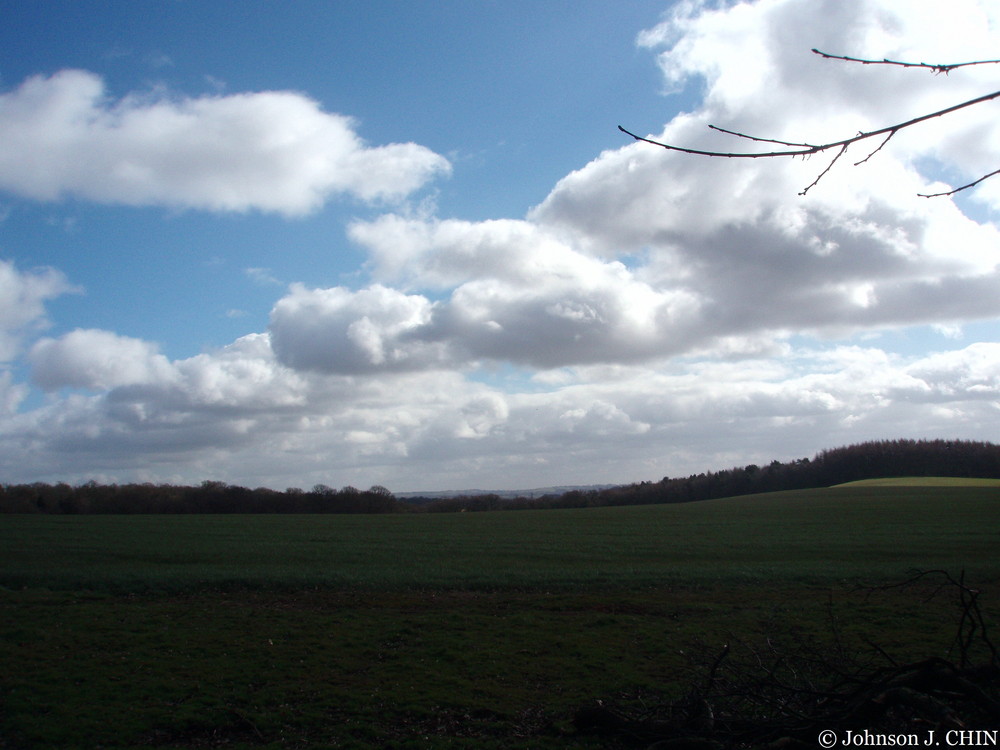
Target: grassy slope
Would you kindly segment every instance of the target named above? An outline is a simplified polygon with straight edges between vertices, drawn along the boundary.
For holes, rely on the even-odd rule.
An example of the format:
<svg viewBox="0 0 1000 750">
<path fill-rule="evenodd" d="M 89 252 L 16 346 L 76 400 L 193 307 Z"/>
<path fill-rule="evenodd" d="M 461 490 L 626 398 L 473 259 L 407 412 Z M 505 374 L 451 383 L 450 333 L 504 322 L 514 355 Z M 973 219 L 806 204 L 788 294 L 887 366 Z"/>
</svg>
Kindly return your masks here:
<svg viewBox="0 0 1000 750">
<path fill-rule="evenodd" d="M 666 506 L 434 516 L 0 517 L 0 583 L 10 587 L 0 595 L 0 747 L 62 748 L 77 747 L 604 747 L 597 739 L 573 734 L 568 720 L 574 709 L 597 698 L 655 701 L 657 692 L 688 685 L 687 662 L 701 641 L 712 652 L 731 638 L 807 641 L 826 631 L 833 615 L 845 642 L 869 637 L 894 655 L 944 654 L 954 632 L 953 602 L 926 599 L 932 588 L 892 590 L 871 598 L 852 590 L 850 579 L 900 580 L 911 567 L 965 569 L 992 608 L 1000 581 L 1000 492 L 990 488 L 853 487 Z"/>
<path fill-rule="evenodd" d="M 1000 479 L 952 477 L 894 477 L 862 480 L 841 484 L 840 487 L 1000 487 Z"/>
</svg>

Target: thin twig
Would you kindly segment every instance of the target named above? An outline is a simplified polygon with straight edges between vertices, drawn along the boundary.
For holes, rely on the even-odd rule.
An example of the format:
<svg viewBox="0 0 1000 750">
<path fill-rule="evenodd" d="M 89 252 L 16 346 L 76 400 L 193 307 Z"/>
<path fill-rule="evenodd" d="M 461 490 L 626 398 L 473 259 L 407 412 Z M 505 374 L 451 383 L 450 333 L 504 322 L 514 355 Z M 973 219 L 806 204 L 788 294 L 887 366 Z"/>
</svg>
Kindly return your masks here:
<svg viewBox="0 0 1000 750">
<path fill-rule="evenodd" d="M 861 639 L 871 648 L 880 654 L 884 658 L 895 668 L 898 667 L 898 662 L 878 644 L 866 637 Z"/>
<path fill-rule="evenodd" d="M 799 193 L 800 196 L 805 196 L 811 188 L 815 186 L 831 169 L 839 159 L 847 150 L 849 144 L 844 144 L 836 155 L 822 172 L 816 177 L 814 181 Z"/>
<path fill-rule="evenodd" d="M 879 146 L 870 153 L 863 159 L 859 161 L 854 163 L 854 166 L 859 166 L 865 163 L 870 159 L 884 147 L 895 134 L 896 131 L 891 131 L 882 142 Z"/>
<path fill-rule="evenodd" d="M 249 726 L 249 727 L 261 742 L 266 742 L 266 740 L 254 722 L 247 716 L 245 712 L 231 706 L 228 710 L 244 723 Z"/>
<path fill-rule="evenodd" d="M 705 691 L 709 692 L 713 689 L 717 673 L 722 662 L 728 655 L 730 651 L 730 644 L 727 642 L 719 654 L 714 661 L 709 672 L 706 682 Z"/>
<path fill-rule="evenodd" d="M 996 665 L 1000 664 L 1000 653 L 987 635 L 985 622 L 978 604 L 979 590 L 970 587 L 965 584 L 965 573 L 963 569 L 957 581 L 948 571 L 941 569 L 934 569 L 923 571 L 918 571 L 907 580 L 895 584 L 868 588 L 868 593 L 906 587 L 928 576 L 941 576 L 943 581 L 928 598 L 928 601 L 947 587 L 952 587 L 958 590 L 961 615 L 957 631 L 952 643 L 958 646 L 961 666 L 965 667 L 969 650 L 975 633 L 979 630 L 979 639 L 988 649 L 992 655 L 991 664 Z"/>
<path fill-rule="evenodd" d="M 999 169 L 987 174 L 972 182 L 945 192 L 941 192 L 932 194 L 916 194 L 920 197 L 930 198 L 937 197 L 949 196 L 972 187 L 984 181 L 989 178 L 1000 174 L 1000 169 Z"/>
<path fill-rule="evenodd" d="M 726 129 L 715 125 L 709 124 L 709 128 L 721 133 L 757 142 L 770 143 L 792 147 L 797 147 L 810 149 L 819 148 L 815 144 L 792 142 L 747 135 L 739 132 Z"/>
</svg>

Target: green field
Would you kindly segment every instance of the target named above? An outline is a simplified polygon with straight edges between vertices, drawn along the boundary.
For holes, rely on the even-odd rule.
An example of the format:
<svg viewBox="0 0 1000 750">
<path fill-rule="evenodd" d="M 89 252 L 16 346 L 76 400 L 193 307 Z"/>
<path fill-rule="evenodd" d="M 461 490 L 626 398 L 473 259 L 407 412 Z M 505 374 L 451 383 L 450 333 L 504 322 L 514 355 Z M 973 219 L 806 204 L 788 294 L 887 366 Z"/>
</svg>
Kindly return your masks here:
<svg viewBox="0 0 1000 750">
<path fill-rule="evenodd" d="M 938 477 L 893 477 L 862 480 L 842 484 L 838 487 L 1000 487 L 1000 479 L 982 478 Z"/>
<path fill-rule="evenodd" d="M 994 613 L 1000 585 L 1000 486 L 917 486 L 905 484 L 837 487 L 677 505 L 569 510 L 377 516 L 0 516 L 0 748 L 137 747 L 605 747 L 607 743 L 575 733 L 569 721 L 575 709 L 598 698 L 634 702 L 686 687 L 691 650 L 736 638 L 825 639 L 834 620 L 840 637 L 903 655 L 944 655 L 954 632 L 954 603 L 928 597 L 933 588 L 893 589 L 874 598 L 856 590 L 859 584 L 901 581 L 914 569 L 946 569 L 982 587 L 984 607 Z"/>
</svg>

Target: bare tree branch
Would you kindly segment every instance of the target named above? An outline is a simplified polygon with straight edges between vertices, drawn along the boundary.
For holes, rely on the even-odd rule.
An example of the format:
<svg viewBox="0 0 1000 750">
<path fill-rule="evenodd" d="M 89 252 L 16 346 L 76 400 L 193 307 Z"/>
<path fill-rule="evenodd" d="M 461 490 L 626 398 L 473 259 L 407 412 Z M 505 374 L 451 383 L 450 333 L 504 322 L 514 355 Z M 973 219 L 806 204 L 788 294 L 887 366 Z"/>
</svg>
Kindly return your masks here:
<svg viewBox="0 0 1000 750">
<path fill-rule="evenodd" d="M 689 148 L 668 144 L 645 138 L 626 130 L 623 126 L 619 125 L 617 129 L 636 140 L 658 146 L 668 150 L 691 154 L 704 156 L 734 158 L 766 158 L 784 156 L 811 155 L 829 146 L 813 146 L 803 150 L 754 153 L 734 152 L 730 153 L 709 151 Z M 730 133 L 739 137 L 762 141 L 766 140 L 737 133 Z M 715 129 L 722 130 L 709 125 Z"/>
<path fill-rule="evenodd" d="M 818 145 L 800 144 L 767 139 L 727 130 L 711 125 L 709 127 L 724 133 L 751 140 L 793 146 L 802 146 L 792 150 L 765 152 L 721 152 L 687 148 L 661 142 L 638 136 L 619 125 L 618 129 L 636 140 L 656 145 L 669 150 L 704 156 L 734 158 L 766 158 L 786 156 L 806 156 L 832 149 L 846 146 L 873 137 L 887 134 L 891 135 L 898 131 L 925 121 L 948 114 L 973 105 L 1000 98 L 1000 91 L 996 91 L 944 109 L 876 130 L 860 133 L 855 136 L 837 141 Z"/>
<path fill-rule="evenodd" d="M 653 747 L 700 748 L 746 747 L 790 749 L 816 747 L 816 738 L 823 730 L 848 739 L 852 732 L 891 733 L 936 728 L 975 731 L 994 727 L 1000 712 L 1000 657 L 985 632 L 988 621 L 979 603 L 981 591 L 966 584 L 964 572 L 956 579 L 944 570 L 919 571 L 904 582 L 866 588 L 865 600 L 878 595 L 887 604 L 925 605 L 943 590 L 955 595 L 957 629 L 949 651 L 957 653 L 957 663 L 935 655 L 915 661 L 894 658 L 888 651 L 862 635 L 843 640 L 830 603 L 831 635 L 819 640 L 803 639 L 801 633 L 781 633 L 765 637 L 763 643 L 747 641 L 732 633 L 720 654 L 714 647 L 696 646 L 690 656 L 693 672 L 689 690 L 650 706 L 642 699 L 642 711 L 633 710 L 625 701 L 608 700 L 582 707 L 573 718 L 578 731 Z M 908 590 L 907 598 L 890 600 L 887 592 Z M 918 595 L 928 583 L 935 589 L 927 598 Z M 870 644 L 872 651 L 858 650 L 856 639 Z"/>
<path fill-rule="evenodd" d="M 864 164 L 883 148 L 898 131 L 938 117 L 950 114 L 959 110 L 999 98 L 1000 90 L 991 93 L 933 112 L 873 131 L 861 132 L 852 137 L 828 143 L 818 144 L 794 142 L 755 136 L 709 124 L 709 128 L 718 132 L 757 143 L 771 144 L 787 147 L 783 150 L 752 152 L 735 151 L 729 152 L 689 148 L 662 142 L 640 136 L 619 125 L 618 129 L 635 140 L 673 151 L 701 156 L 720 158 L 767 158 L 807 156 L 835 149 L 839 149 L 831 161 L 815 180 L 798 194 L 804 195 L 824 177 L 852 144 L 879 136 L 885 136 L 880 145 L 859 161 L 855 162 L 854 167 Z M 974 65 L 1000 64 L 1000 60 L 986 60 L 949 64 L 914 63 L 889 60 L 872 60 L 829 54 L 812 48 L 813 53 L 827 59 L 855 62 L 866 65 L 889 65 L 930 69 L 937 73 L 947 73 L 956 68 Z M 931 194 L 917 194 L 923 197 L 939 197 L 951 195 L 974 186 L 991 177 L 1000 174 L 998 170 L 987 174 L 975 181 L 949 191 Z"/>
<path fill-rule="evenodd" d="M 947 73 L 957 68 L 985 64 L 1000 64 L 1000 60 L 986 60 L 948 64 L 930 64 L 922 62 L 918 63 L 895 61 L 887 59 L 877 60 L 865 59 L 829 54 L 813 48 L 812 52 L 826 59 L 856 62 L 865 65 L 889 65 L 909 68 L 913 67 L 929 69 L 936 73 Z"/>
</svg>

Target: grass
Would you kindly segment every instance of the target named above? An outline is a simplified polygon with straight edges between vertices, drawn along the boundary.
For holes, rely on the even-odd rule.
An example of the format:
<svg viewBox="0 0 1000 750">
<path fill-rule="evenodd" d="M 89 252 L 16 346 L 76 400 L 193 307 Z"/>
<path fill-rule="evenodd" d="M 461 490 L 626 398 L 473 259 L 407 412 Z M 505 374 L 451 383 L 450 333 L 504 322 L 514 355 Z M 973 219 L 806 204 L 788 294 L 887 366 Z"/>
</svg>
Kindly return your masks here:
<svg viewBox="0 0 1000 750">
<path fill-rule="evenodd" d="M 182 591 L 210 587 L 319 587 L 378 589 L 427 588 L 639 587 L 674 582 L 828 581 L 862 576 L 895 577 L 914 567 L 964 568 L 977 575 L 997 572 L 994 550 L 1000 529 L 1000 491 L 989 487 L 861 487 L 778 493 L 688 504 L 542 511 L 374 516 L 247 516 L 12 516 L 0 518 L 0 586 L 119 591 Z"/>
<path fill-rule="evenodd" d="M 840 487 L 971 487 L 1000 487 L 1000 479 L 984 478 L 944 477 L 894 477 L 862 480 L 841 484 Z"/>
<path fill-rule="evenodd" d="M 690 656 L 700 643 L 711 649 L 732 638 L 823 638 L 834 619 L 843 638 L 857 642 L 869 637 L 894 654 L 943 655 L 954 633 L 953 602 L 927 599 L 930 589 L 892 591 L 871 598 L 853 590 L 857 581 L 900 581 L 911 568 L 961 570 L 985 590 L 982 601 L 989 609 L 1000 581 L 1000 491 L 991 487 L 862 486 L 665 506 L 476 514 L 384 516 L 0 516 L 0 739 L 0 748 L 374 747 L 583 748 L 607 745 L 572 731 L 572 711 L 599 698 L 637 703 L 686 686 Z"/>
</svg>

